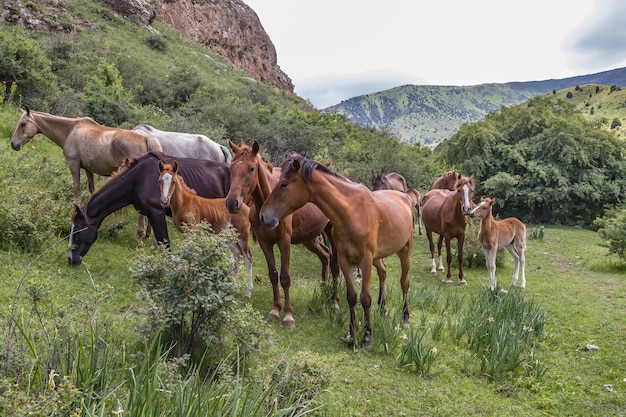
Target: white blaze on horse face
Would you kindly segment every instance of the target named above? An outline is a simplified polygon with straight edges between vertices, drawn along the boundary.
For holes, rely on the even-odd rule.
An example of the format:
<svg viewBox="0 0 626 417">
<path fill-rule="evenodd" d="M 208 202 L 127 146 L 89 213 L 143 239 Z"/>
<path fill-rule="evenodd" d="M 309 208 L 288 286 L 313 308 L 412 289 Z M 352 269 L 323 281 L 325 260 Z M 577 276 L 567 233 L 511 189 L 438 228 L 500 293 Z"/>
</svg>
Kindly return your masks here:
<svg viewBox="0 0 626 417">
<path fill-rule="evenodd" d="M 479 217 L 484 209 L 486 208 L 486 203 L 483 201 L 482 201 L 472 209 L 469 214 L 471 218 Z"/>
<path fill-rule="evenodd" d="M 170 201 L 170 190 L 172 182 L 172 175 L 168 173 L 166 173 L 162 176 L 161 181 L 162 181 L 161 200 L 161 204 L 165 206 L 169 205 Z"/>
<path fill-rule="evenodd" d="M 464 184 L 462 188 L 463 192 L 463 197 L 464 201 L 462 203 L 462 210 L 464 213 L 468 213 L 471 209 L 471 205 L 469 197 L 469 193 L 470 189 L 468 185 Z"/>
<path fill-rule="evenodd" d="M 73 245 L 73 238 L 75 229 L 75 225 L 73 221 L 72 223 L 69 240 L 68 248 L 71 248 Z"/>
</svg>

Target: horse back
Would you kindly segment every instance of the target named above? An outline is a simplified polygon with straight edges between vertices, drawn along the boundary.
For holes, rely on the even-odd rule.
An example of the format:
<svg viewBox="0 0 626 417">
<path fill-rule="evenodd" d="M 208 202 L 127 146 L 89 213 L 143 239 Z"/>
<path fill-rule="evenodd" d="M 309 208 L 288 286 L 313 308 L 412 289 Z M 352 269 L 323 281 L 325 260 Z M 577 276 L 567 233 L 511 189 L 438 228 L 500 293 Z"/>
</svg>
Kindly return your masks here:
<svg viewBox="0 0 626 417">
<path fill-rule="evenodd" d="M 394 190 L 380 190 L 372 193 L 374 199 L 376 211 L 370 215 L 370 230 L 377 230 L 376 237 L 376 248 L 374 251 L 374 258 L 383 258 L 391 255 L 397 252 L 408 243 L 412 245 L 413 231 L 413 211 L 411 199 L 407 194 Z"/>
</svg>

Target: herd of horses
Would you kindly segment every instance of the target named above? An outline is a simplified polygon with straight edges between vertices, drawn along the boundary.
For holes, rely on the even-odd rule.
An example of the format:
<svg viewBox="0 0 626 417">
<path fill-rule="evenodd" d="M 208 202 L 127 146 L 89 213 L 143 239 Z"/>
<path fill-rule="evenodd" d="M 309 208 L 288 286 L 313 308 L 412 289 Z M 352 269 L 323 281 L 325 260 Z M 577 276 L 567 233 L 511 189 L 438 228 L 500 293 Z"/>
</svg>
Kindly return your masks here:
<svg viewBox="0 0 626 417">
<path fill-rule="evenodd" d="M 232 225 L 239 238 L 231 249 L 236 260 L 243 259 L 247 272 L 247 298 L 252 294 L 251 252 L 249 245 L 250 232 L 264 254 L 273 291 L 273 305 L 267 319 L 278 320 L 283 311 L 283 326 L 295 328 L 290 292 L 291 279 L 289 273 L 291 244 L 302 244 L 319 258 L 322 266 L 322 282 L 327 283 L 331 274 L 334 282 L 333 308 L 340 308 L 337 281 L 341 272 L 345 280 L 350 317 L 350 338 L 356 341 L 357 321 L 356 311 L 357 295 L 352 268 L 359 268 L 362 276 L 360 302 L 364 312 L 363 346 L 367 348 L 372 343 L 370 286 L 373 266 L 379 278 L 378 308 L 384 313 L 386 270 L 384 259 L 395 254 L 400 260 L 404 323 L 408 326 L 409 316 L 408 302 L 409 274 L 416 222 L 420 236 L 425 228 L 431 254 L 431 274 L 444 270 L 441 251 L 445 242 L 447 257 L 447 283 L 451 285 L 452 239 L 457 239 L 458 278 L 461 285 L 467 284 L 463 271 L 463 248 L 468 218 L 480 218 L 479 240 L 485 255 L 491 290 L 495 290 L 495 258 L 498 247 L 506 247 L 514 258 L 513 286 L 521 270 L 521 287 L 525 288 L 525 225 L 516 218 L 495 220 L 492 211 L 495 199 L 485 198 L 478 204 L 472 203 L 475 180 L 456 171 L 447 172 L 434 182 L 430 190 L 422 196 L 417 189 L 409 188 L 403 176 L 397 173 L 373 173 L 372 189 L 344 177 L 323 164 L 293 153 L 279 169 L 263 159 L 259 142 L 238 145 L 229 141 L 230 150 L 202 135 L 162 131 L 147 125 L 139 125 L 131 130 L 106 127 L 87 117 L 69 118 L 33 111 L 25 107 L 11 139 L 12 149 L 19 150 L 39 132 L 62 148 L 73 177 L 75 206 L 67 254 L 68 263 L 78 266 L 97 238 L 98 229 L 105 217 L 130 204 L 151 224 L 156 242 L 169 246 L 166 216 L 171 216 L 175 227 L 182 232 L 185 225 L 206 221 L 216 233 Z M 86 171 L 91 196 L 80 207 L 80 168 Z M 110 177 L 95 191 L 93 173 Z M 280 251 L 280 272 L 276 267 L 274 245 Z M 436 259 L 433 233 L 438 235 Z M 279 282 L 283 291 L 284 307 L 280 295 Z"/>
</svg>

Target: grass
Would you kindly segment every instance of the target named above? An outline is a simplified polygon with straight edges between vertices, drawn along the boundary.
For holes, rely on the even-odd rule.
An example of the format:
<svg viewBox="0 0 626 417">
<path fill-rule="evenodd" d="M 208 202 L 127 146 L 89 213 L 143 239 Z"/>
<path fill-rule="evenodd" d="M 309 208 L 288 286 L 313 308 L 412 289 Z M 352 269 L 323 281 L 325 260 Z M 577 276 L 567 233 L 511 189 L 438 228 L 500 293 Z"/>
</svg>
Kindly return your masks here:
<svg viewBox="0 0 626 417">
<path fill-rule="evenodd" d="M 489 284 L 485 268 L 467 270 L 468 287 L 444 286 L 442 274 L 434 278 L 428 273 L 429 259 L 425 237 L 417 237 L 413 259 L 411 329 L 409 337 L 424 338 L 422 347 L 438 349 L 426 372 L 414 371 L 420 366 L 406 367 L 399 356 L 401 342 L 393 340 L 393 330 L 384 331 L 385 322 L 394 320 L 393 315 L 400 305 L 400 294 L 397 283 L 398 260 L 389 258 L 388 302 L 390 314 L 374 324 L 375 347 L 368 351 L 346 346 L 347 318 L 330 312 L 316 300 L 320 293 L 319 261 L 301 247 L 293 247 L 292 295 L 297 326 L 293 331 L 284 330 L 279 322 L 272 325 L 273 342 L 263 361 L 305 351 L 324 357 L 333 368 L 329 385 L 320 398 L 324 406 L 315 413 L 319 415 L 601 415 L 624 415 L 626 411 L 626 344 L 625 339 L 626 287 L 624 266 L 606 255 L 595 232 L 567 227 L 546 227 L 544 240 L 530 240 L 527 255 L 527 290 L 511 289 L 533 300 L 546 315 L 544 336 L 536 350 L 537 358 L 546 369 L 538 379 L 532 372 L 516 370 L 496 378 L 481 374 L 476 355 L 461 338 L 457 342 L 451 324 L 462 318 L 469 300 L 475 300 Z M 32 332 L 42 328 L 50 330 L 64 326 L 80 328 L 97 319 L 111 323 L 115 339 L 136 340 L 137 325 L 142 322 L 135 294 L 138 289 L 131 279 L 129 269 L 137 249 L 133 236 L 135 223 L 131 220 L 116 239 L 99 239 L 85 258 L 86 266 L 72 268 L 66 265 L 63 240 L 50 244 L 50 250 L 37 257 L 2 251 L 2 330 L 5 335 L 11 308 Z M 250 303 L 263 314 L 271 308 L 271 290 L 261 252 L 254 246 L 255 289 Z M 498 284 L 507 288 L 512 272 L 512 262 L 509 256 L 505 266 L 497 270 Z M 391 342 L 389 351 L 376 344 L 377 337 Z M 598 351 L 585 351 L 586 344 L 598 345 Z M 345 297 L 342 293 L 341 308 L 346 310 Z M 433 328 L 437 329 L 438 337 L 433 337 Z M 612 393 L 604 387 L 612 384 Z M 378 287 L 374 281 L 372 292 Z"/>
</svg>

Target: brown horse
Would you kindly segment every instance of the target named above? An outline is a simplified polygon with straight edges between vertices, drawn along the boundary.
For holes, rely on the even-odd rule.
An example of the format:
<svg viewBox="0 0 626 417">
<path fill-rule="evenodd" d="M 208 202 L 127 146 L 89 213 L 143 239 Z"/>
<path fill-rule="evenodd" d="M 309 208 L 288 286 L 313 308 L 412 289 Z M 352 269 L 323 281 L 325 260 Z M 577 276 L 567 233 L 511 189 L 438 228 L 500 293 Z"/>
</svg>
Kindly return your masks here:
<svg viewBox="0 0 626 417">
<path fill-rule="evenodd" d="M 473 206 L 472 199 L 475 185 L 474 176 L 468 177 L 463 176 L 457 180 L 453 191 L 441 189 L 434 189 L 425 194 L 422 200 L 422 220 L 425 227 L 431 253 L 431 274 L 436 274 L 437 270 L 435 260 L 432 236 L 433 232 L 440 235 L 438 249 L 440 269 L 444 269 L 441 263 L 441 240 L 445 242 L 447 254 L 447 283 L 452 284 L 450 266 L 452 261 L 451 242 L 453 238 L 457 239 L 458 245 L 459 283 L 463 285 L 467 284 L 463 272 L 463 249 L 467 219 L 465 215 L 469 213 Z"/>
<path fill-rule="evenodd" d="M 455 186 L 457 182 L 462 176 L 457 170 L 452 170 L 445 173 L 435 180 L 430 189 L 445 189 L 453 191 Z"/>
<path fill-rule="evenodd" d="M 385 175 L 384 169 L 379 173 L 373 173 L 372 178 L 372 184 L 373 190 L 395 190 L 405 192 L 408 190 L 407 184 L 405 178 L 400 174 L 393 172 Z"/>
<path fill-rule="evenodd" d="M 247 290 L 245 295 L 249 298 L 252 292 L 252 280 L 251 259 L 252 255 L 248 244 L 250 226 L 248 206 L 244 205 L 238 214 L 229 213 L 225 205 L 225 198 L 208 199 L 200 196 L 186 185 L 182 177 L 178 175 L 178 164 L 176 160 L 170 165 L 159 161 L 159 185 L 161 205 L 170 208 L 172 212 L 172 219 L 175 226 L 179 231 L 183 233 L 185 224 L 199 224 L 202 220 L 210 224 L 213 232 L 218 233 L 232 224 L 238 235 L 238 243 L 232 248 L 236 261 L 243 257 L 247 272 Z"/>
<path fill-rule="evenodd" d="M 320 210 L 312 204 L 306 205 L 289 216 L 285 217 L 275 229 L 269 229 L 261 224 L 258 217 L 258 210 L 263 204 L 277 182 L 276 170 L 260 157 L 260 144 L 255 141 L 252 146 L 245 144 L 238 146 L 229 140 L 229 145 L 234 154 L 230 167 L 231 171 L 230 189 L 226 199 L 226 205 L 231 213 L 238 213 L 246 201 L 252 199 L 253 203 L 250 212 L 250 221 L 254 237 L 261 247 L 267 263 L 269 275 L 273 290 L 273 307 L 268 316 L 268 320 L 279 320 L 282 307 L 278 285 L 279 279 L 273 247 L 277 245 L 280 252 L 280 283 L 284 293 L 284 312 L 283 325 L 287 328 L 296 327 L 290 298 L 290 287 L 291 279 L 289 274 L 290 254 L 290 244 L 302 244 L 319 258 L 322 264 L 322 281 L 328 283 L 330 256 L 329 249 L 320 242 L 318 237 L 323 234 L 328 224 L 328 220 Z"/>
<path fill-rule="evenodd" d="M 489 272 L 490 289 L 495 291 L 496 283 L 495 273 L 496 271 L 496 257 L 498 248 L 504 246 L 512 256 L 514 261 L 514 271 L 511 286 L 515 286 L 518 279 L 518 274 L 521 268 L 521 288 L 525 288 L 525 257 L 524 253 L 526 245 L 526 226 L 518 219 L 513 217 L 504 219 L 499 221 L 494 219 L 492 209 L 495 199 L 486 198 L 482 198 L 480 203 L 473 208 L 468 215 L 472 218 L 480 217 L 480 228 L 478 238 L 483 250 L 485 256 L 487 268 Z"/>
<path fill-rule="evenodd" d="M 80 197 L 80 168 L 84 169 L 87 175 L 88 185 L 90 193 L 94 193 L 94 174 L 109 176 L 118 169 L 126 157 L 138 157 L 150 151 L 162 151 L 159 142 L 155 139 L 130 130 L 106 127 L 87 117 L 75 118 L 68 118 L 30 110 L 26 105 L 11 139 L 11 147 L 17 151 L 37 134 L 41 133 L 50 139 L 61 148 L 68 163 L 73 179 L 74 198 L 77 202 Z"/>
<path fill-rule="evenodd" d="M 394 254 L 398 254 L 401 265 L 401 286 L 403 294 L 403 321 L 408 326 L 409 316 L 407 295 L 409 286 L 409 274 L 413 237 L 412 226 L 413 218 L 410 198 L 404 193 L 392 190 L 371 191 L 363 185 L 357 184 L 341 176 L 322 165 L 300 156 L 293 156 L 284 163 L 280 179 L 260 211 L 261 222 L 268 227 L 276 227 L 281 219 L 309 202 L 319 207 L 333 225 L 331 233 L 337 254 L 337 261 L 346 281 L 347 299 L 350 310 L 350 335 L 352 340 L 356 340 L 357 321 L 356 310 L 357 295 L 352 276 L 353 266 L 359 266 L 362 272 L 361 304 L 364 310 L 364 328 L 363 347 L 370 348 L 372 341 L 372 332 L 370 318 L 371 297 L 370 288 L 372 265 L 376 267 L 380 282 L 378 303 L 381 311 L 385 309 L 384 289 L 386 269 L 383 259 Z"/>
</svg>

